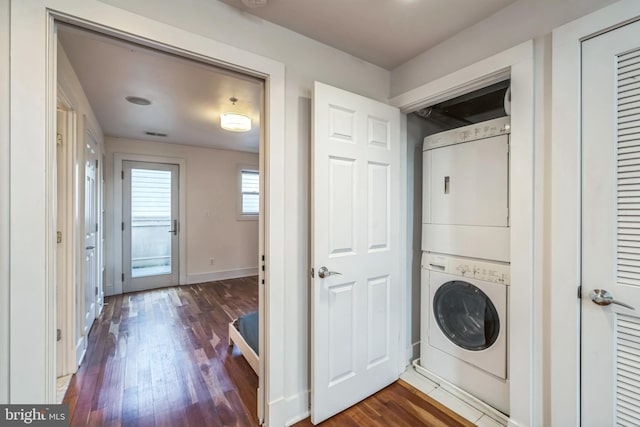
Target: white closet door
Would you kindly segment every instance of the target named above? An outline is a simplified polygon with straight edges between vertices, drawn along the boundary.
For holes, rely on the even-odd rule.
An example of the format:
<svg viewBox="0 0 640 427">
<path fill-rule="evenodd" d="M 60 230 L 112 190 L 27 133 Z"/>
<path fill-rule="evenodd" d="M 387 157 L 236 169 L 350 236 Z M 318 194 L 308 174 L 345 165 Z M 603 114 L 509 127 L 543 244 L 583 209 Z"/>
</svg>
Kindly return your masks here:
<svg viewBox="0 0 640 427">
<path fill-rule="evenodd" d="M 636 22 L 583 42 L 582 85 L 583 159 L 582 290 L 582 426 L 640 425 L 640 148 L 640 23 Z M 591 298 L 602 304 L 609 304 L 609 294 L 618 301 L 636 308 L 634 310 L 618 304 L 598 305 Z"/>
</svg>

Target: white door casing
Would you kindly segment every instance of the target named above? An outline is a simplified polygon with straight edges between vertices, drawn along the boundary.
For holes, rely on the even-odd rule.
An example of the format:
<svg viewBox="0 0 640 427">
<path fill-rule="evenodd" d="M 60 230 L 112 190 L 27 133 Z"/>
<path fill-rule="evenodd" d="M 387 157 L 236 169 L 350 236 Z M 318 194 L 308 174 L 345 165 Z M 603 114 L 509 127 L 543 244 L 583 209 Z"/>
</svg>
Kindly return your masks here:
<svg viewBox="0 0 640 427">
<path fill-rule="evenodd" d="M 640 311 L 640 21 L 583 41 L 582 58 L 582 136 L 583 140 L 582 177 L 583 182 L 582 211 L 582 426 L 620 425 L 640 425 L 640 317 L 638 312 L 617 304 L 603 306 L 595 304 L 590 297 L 595 289 L 608 290 L 616 300 L 631 305 Z"/>
<path fill-rule="evenodd" d="M 180 285 L 180 250 L 179 246 L 180 224 L 179 165 L 175 164 L 158 163 L 135 161 L 122 161 L 122 193 L 123 197 L 122 206 L 122 244 L 123 288 L 124 292 L 138 291 L 162 287 Z M 162 226 L 154 234 L 159 234 L 158 239 L 150 240 L 154 235 L 141 236 L 136 239 L 132 225 L 134 219 L 132 210 L 133 202 L 133 188 L 134 182 L 133 175 L 134 171 L 144 174 L 146 172 L 152 173 L 169 174 L 169 188 L 157 188 L 150 191 L 159 191 L 162 196 L 163 200 L 154 199 L 138 200 L 138 204 L 147 205 L 151 203 L 163 205 L 167 201 L 165 196 L 169 196 L 170 220 L 169 230 Z M 164 238 L 169 239 L 169 253 L 170 259 L 167 271 L 153 272 L 134 275 L 132 258 L 136 255 L 132 245 L 136 244 L 164 243 Z M 142 180 L 149 179 L 157 179 L 152 177 L 141 177 Z M 135 210 L 145 209 L 141 206 Z"/>
<path fill-rule="evenodd" d="M 316 424 L 365 398 L 396 380 L 399 376 L 400 334 L 402 284 L 400 278 L 402 264 L 400 238 L 401 210 L 400 205 L 401 181 L 400 113 L 398 109 L 345 91 L 315 82 L 313 98 L 312 189 L 312 266 L 315 270 L 312 289 L 312 379 L 311 420 Z M 321 267 L 340 273 L 322 278 Z"/>
</svg>

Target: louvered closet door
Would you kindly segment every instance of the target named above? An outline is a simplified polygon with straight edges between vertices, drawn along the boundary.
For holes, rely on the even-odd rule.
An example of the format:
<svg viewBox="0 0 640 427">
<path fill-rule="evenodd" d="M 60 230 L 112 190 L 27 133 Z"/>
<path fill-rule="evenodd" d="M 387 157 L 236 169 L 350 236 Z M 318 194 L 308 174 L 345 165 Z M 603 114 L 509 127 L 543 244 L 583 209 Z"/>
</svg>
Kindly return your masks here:
<svg viewBox="0 0 640 427">
<path fill-rule="evenodd" d="M 640 426 L 640 23 L 636 22 L 583 42 L 582 85 L 583 159 L 582 290 L 582 426 Z M 615 300 L 637 308 L 633 310 L 617 304 L 598 305 L 592 301 L 591 294 L 597 289 L 608 291 Z"/>
</svg>

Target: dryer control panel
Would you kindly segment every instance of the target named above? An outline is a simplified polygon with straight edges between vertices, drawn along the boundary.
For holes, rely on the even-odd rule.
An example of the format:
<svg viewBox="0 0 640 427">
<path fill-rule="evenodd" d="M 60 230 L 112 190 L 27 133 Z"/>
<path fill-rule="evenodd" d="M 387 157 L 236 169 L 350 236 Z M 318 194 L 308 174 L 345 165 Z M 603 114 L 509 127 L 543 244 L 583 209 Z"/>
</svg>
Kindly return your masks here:
<svg viewBox="0 0 640 427">
<path fill-rule="evenodd" d="M 510 265 L 506 263 L 501 263 L 469 258 L 458 257 L 426 252 L 422 256 L 422 268 L 434 271 L 437 271 L 468 278 L 506 285 L 510 285 Z"/>
</svg>

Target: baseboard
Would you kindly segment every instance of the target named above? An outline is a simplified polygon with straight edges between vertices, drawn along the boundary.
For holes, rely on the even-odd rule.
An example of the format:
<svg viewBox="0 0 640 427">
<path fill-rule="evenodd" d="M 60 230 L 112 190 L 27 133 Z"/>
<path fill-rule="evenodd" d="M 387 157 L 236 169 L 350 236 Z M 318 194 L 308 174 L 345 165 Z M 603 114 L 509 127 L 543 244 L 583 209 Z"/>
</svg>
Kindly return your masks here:
<svg viewBox="0 0 640 427">
<path fill-rule="evenodd" d="M 307 391 L 285 398 L 281 398 L 269 403 L 269 411 L 268 409 L 269 419 L 267 425 L 273 427 L 290 426 L 309 417 L 309 401 L 310 393 Z"/>
<path fill-rule="evenodd" d="M 407 366 L 410 366 L 411 362 L 412 362 L 417 359 L 419 359 L 420 355 L 419 351 L 420 349 L 420 343 L 419 341 L 414 343 L 407 346 L 406 351 L 406 358 Z"/>
<path fill-rule="evenodd" d="M 247 268 L 235 269 L 210 272 L 205 273 L 187 274 L 187 285 L 216 281 L 251 276 L 258 275 L 258 267 L 249 267 Z"/>
</svg>

